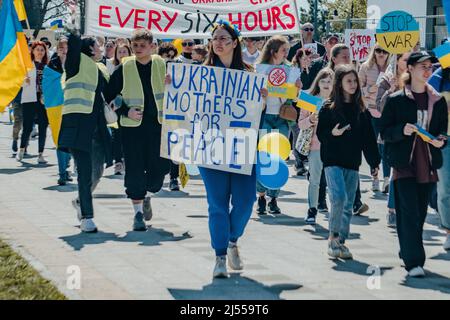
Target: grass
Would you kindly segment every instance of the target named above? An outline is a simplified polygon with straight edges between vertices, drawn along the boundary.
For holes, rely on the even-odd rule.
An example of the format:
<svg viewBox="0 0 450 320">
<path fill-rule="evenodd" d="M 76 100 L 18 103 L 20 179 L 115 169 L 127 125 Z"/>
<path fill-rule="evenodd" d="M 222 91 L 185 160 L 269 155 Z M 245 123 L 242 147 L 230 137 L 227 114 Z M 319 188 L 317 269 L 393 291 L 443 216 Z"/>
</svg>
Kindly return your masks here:
<svg viewBox="0 0 450 320">
<path fill-rule="evenodd" d="M 4 242 L 0 240 L 0 300 L 66 300 L 67 298 L 57 290 L 55 286 L 49 281 L 45 279 L 20 256 L 16 253 Z"/>
</svg>

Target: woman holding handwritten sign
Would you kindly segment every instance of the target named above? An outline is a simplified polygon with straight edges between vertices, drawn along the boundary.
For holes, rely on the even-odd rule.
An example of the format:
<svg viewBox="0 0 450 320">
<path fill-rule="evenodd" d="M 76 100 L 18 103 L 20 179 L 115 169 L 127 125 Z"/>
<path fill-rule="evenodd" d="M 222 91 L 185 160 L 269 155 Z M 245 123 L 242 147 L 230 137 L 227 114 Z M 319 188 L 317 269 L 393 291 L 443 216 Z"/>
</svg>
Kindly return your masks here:
<svg viewBox="0 0 450 320">
<path fill-rule="evenodd" d="M 228 172 L 205 168 L 199 168 L 206 188 L 209 216 L 209 227 L 212 246 L 216 254 L 216 262 L 212 277 L 228 277 L 226 262 L 228 256 L 228 266 L 234 270 L 243 270 L 243 264 L 238 251 L 237 242 L 242 235 L 250 218 L 255 200 L 256 174 L 254 170 L 251 175 L 247 175 Z M 253 67 L 243 62 L 241 44 L 239 39 L 240 31 L 226 21 L 219 21 L 212 32 L 212 39 L 209 50 L 209 54 L 205 65 L 247 71 L 253 71 Z M 260 93 L 265 98 L 269 92 L 263 88 Z"/>
</svg>

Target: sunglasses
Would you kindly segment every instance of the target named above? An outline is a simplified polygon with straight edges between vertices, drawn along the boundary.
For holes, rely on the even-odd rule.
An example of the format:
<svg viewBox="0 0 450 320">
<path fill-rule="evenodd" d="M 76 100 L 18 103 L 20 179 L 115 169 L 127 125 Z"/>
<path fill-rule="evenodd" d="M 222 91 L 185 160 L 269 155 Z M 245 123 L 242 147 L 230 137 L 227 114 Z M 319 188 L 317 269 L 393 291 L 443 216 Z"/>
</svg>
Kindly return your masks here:
<svg viewBox="0 0 450 320">
<path fill-rule="evenodd" d="M 388 52 L 380 48 L 376 48 L 375 51 L 375 52 L 379 54 L 383 53 L 384 54 L 388 54 Z"/>
<path fill-rule="evenodd" d="M 312 28 L 304 28 L 303 31 L 309 32 L 313 32 L 315 30 Z"/>
<path fill-rule="evenodd" d="M 182 47 L 186 47 L 186 46 L 190 47 L 194 45 L 194 42 L 186 42 L 188 43 L 184 42 L 182 43 Z"/>
</svg>

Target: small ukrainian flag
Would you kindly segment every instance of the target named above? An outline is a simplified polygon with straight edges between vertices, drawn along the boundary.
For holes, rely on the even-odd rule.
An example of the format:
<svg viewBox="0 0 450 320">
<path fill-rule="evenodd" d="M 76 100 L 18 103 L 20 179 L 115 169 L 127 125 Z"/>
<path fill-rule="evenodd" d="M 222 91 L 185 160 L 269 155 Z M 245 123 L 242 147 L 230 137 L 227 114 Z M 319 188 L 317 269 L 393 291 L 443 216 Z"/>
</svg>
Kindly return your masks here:
<svg viewBox="0 0 450 320">
<path fill-rule="evenodd" d="M 450 67 L 450 42 L 448 41 L 442 45 L 434 49 L 433 51 L 436 55 L 437 59 L 438 58 L 441 65 L 443 69 Z"/>
<path fill-rule="evenodd" d="M 428 142 L 429 142 L 435 139 L 436 138 L 421 127 L 418 125 L 416 125 L 417 130 L 416 132 L 417 134 L 423 141 Z"/>
<path fill-rule="evenodd" d="M 297 107 L 308 111 L 313 113 L 319 111 L 323 104 L 323 99 L 319 97 L 311 95 L 305 91 L 301 91 L 300 95 L 299 95 L 297 103 Z"/>
<path fill-rule="evenodd" d="M 55 20 L 50 23 L 50 29 L 53 30 L 57 30 L 59 28 L 63 28 L 63 23 L 61 19 L 57 20 Z"/>
</svg>

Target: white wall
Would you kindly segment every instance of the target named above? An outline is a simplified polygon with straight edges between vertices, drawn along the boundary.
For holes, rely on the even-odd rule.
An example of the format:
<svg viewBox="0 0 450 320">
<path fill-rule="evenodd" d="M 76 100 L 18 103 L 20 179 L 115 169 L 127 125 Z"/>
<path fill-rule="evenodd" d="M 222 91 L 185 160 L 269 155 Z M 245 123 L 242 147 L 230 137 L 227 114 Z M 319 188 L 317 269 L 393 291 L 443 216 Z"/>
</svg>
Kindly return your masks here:
<svg viewBox="0 0 450 320">
<path fill-rule="evenodd" d="M 368 18 L 373 18 L 374 11 L 371 9 L 375 9 L 377 15 L 378 13 L 380 18 L 385 14 L 392 11 L 399 10 L 405 11 L 409 13 L 414 17 L 421 16 L 426 16 L 427 12 L 427 0 L 368 0 Z M 426 39 L 426 23 L 425 19 L 417 19 L 419 23 L 421 32 L 421 45 L 424 46 Z M 371 8 L 371 6 L 375 6 L 378 8 Z"/>
</svg>

